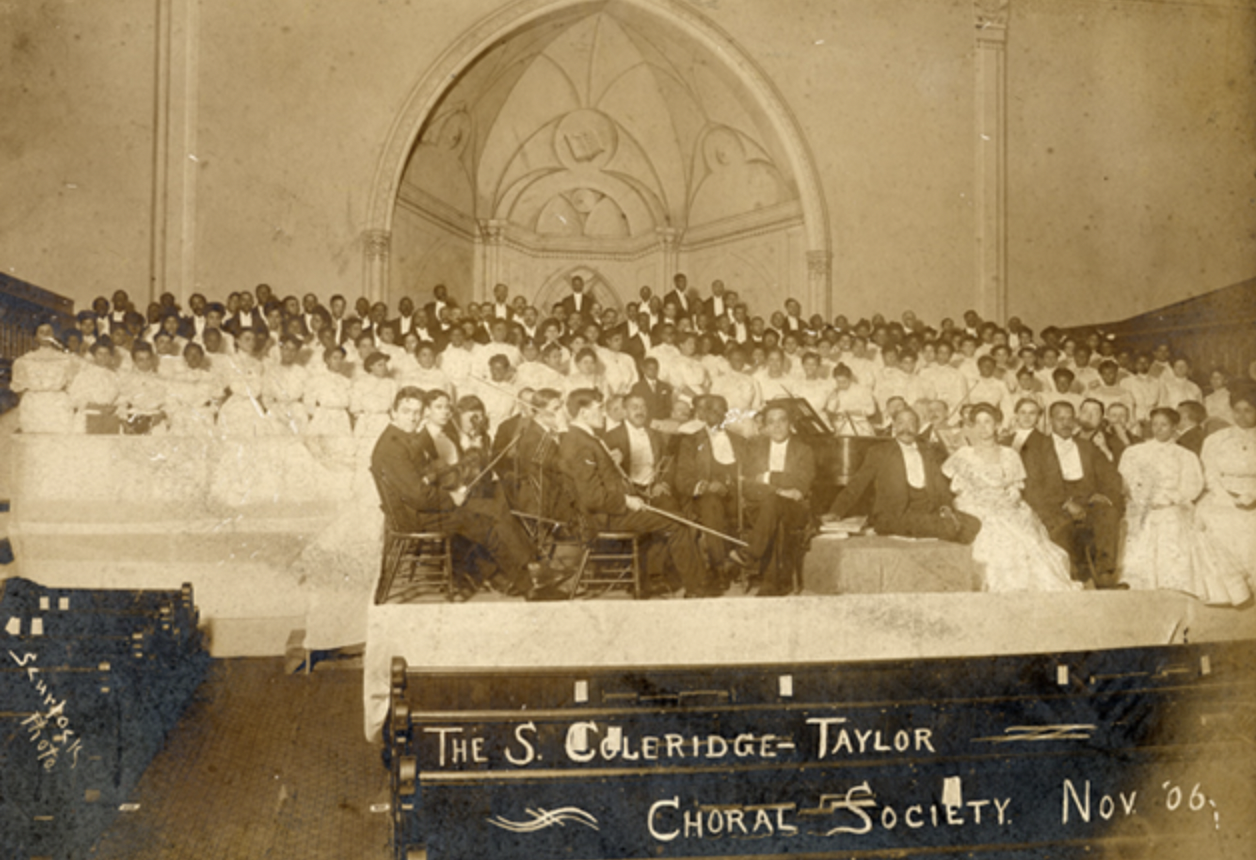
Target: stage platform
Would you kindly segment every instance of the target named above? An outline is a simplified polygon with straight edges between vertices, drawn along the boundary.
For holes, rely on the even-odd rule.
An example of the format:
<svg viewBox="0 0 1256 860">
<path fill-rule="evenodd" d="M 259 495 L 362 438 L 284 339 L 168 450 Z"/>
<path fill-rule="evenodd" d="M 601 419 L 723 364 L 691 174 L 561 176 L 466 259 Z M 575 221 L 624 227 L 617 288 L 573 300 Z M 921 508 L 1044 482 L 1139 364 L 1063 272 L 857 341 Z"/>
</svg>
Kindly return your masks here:
<svg viewBox="0 0 1256 860">
<path fill-rule="evenodd" d="M 1044 653 L 1256 638 L 1256 608 L 1208 608 L 1194 598 L 1171 592 L 994 593 L 903 594 L 643 601 L 602 600 L 553 603 L 500 603 L 383 605 L 370 607 L 364 667 L 365 731 L 374 740 L 387 713 L 391 659 L 401 655 L 411 667 L 454 669 L 518 667 L 657 667 L 803 663 Z"/>
<path fill-rule="evenodd" d="M 373 487 L 356 494 L 352 472 L 299 439 L 195 440 L 155 437 L 61 437 L 13 436 L 10 529 L 18 561 L 2 571 L 49 585 L 102 588 L 173 588 L 192 582 L 214 656 L 275 656 L 285 654 L 293 630 L 306 630 L 305 647 L 321 649 L 366 642 L 365 726 L 374 735 L 387 704 L 389 660 L 403 655 L 413 667 L 548 666 L 667 666 L 810 662 L 1031 653 L 1256 637 L 1256 610 L 1208 608 L 1184 595 L 1169 593 L 976 594 L 966 548 L 888 540 L 816 541 L 804 572 L 805 594 L 787 598 L 728 597 L 702 600 L 631 601 L 626 599 L 539 603 L 512 600 L 370 606 L 378 562 L 380 522 L 359 518 L 355 511 L 379 517 Z"/>
<path fill-rule="evenodd" d="M 981 567 L 972 559 L 970 547 L 933 539 L 916 539 L 880 536 L 840 537 L 821 534 L 814 537 L 803 563 L 802 587 L 804 592 L 822 594 L 871 594 L 981 591 L 982 579 Z"/>
<path fill-rule="evenodd" d="M 304 628 L 312 594 L 343 588 L 345 576 L 374 580 L 378 555 L 361 570 L 334 570 L 325 564 L 314 572 L 306 562 L 307 550 L 334 524 L 354 493 L 352 465 L 292 436 L 222 440 L 181 437 L 18 435 L 7 436 L 6 484 L 11 505 L 7 523 L 16 561 L 0 570 L 2 576 L 22 576 L 43 584 L 70 587 L 141 589 L 168 589 L 192 582 L 214 657 L 282 655 L 291 630 Z M 358 624 L 356 641 L 363 641 L 365 617 Z M 370 580 L 361 589 L 369 594 Z"/>
</svg>

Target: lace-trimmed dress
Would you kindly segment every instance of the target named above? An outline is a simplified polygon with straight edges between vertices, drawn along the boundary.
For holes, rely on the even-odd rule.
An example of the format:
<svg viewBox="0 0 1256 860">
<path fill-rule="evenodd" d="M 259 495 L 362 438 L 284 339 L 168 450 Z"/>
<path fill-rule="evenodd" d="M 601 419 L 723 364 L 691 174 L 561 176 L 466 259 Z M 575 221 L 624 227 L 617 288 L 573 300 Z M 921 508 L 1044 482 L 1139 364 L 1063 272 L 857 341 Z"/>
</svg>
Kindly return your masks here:
<svg viewBox="0 0 1256 860">
<path fill-rule="evenodd" d="M 1256 496 L 1256 429 L 1231 426 L 1217 431 L 1206 438 L 1200 455 L 1205 475 L 1205 493 L 1196 505 L 1196 523 L 1212 542 L 1219 545 L 1243 571 L 1249 583 L 1256 582 L 1256 509 L 1251 502 Z"/>
<path fill-rule="evenodd" d="M 941 469 L 951 479 L 957 509 L 981 519 L 982 527 L 972 546 L 973 558 L 984 567 L 984 591 L 1062 591 L 1081 590 L 1082 584 L 1071 579 L 1068 553 L 1051 541 L 1044 527 L 1021 496 L 1026 474 L 1020 456 L 1010 448 L 997 446 L 998 459 L 987 459 L 971 446 L 965 446 L 949 457 Z"/>
<path fill-rule="evenodd" d="M 1204 489 L 1204 479 L 1199 459 L 1189 450 L 1173 442 L 1149 441 L 1127 448 L 1121 459 L 1120 471 L 1128 489 L 1127 524 L 1124 559 L 1123 580 L 1135 589 L 1170 589 L 1192 594 L 1211 604 L 1240 604 L 1250 597 L 1248 586 L 1236 561 L 1205 533 L 1196 530 L 1193 503 Z"/>
<path fill-rule="evenodd" d="M 74 411 L 66 389 L 74 377 L 77 367 L 72 357 L 52 347 L 43 346 L 18 358 L 13 362 L 11 390 L 23 394 L 18 413 L 19 426 L 23 433 L 42 433 L 67 434 L 72 432 L 74 424 Z"/>
</svg>

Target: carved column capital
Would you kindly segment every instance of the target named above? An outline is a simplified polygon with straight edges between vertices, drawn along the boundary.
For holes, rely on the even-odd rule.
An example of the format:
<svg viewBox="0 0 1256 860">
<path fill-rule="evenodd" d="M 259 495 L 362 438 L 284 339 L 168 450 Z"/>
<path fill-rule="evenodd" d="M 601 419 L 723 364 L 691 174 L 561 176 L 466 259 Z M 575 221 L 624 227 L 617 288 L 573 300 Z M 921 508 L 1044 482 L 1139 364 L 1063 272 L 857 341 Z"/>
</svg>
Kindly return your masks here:
<svg viewBox="0 0 1256 860">
<path fill-rule="evenodd" d="M 827 250 L 812 250 L 806 252 L 806 256 L 809 274 L 813 277 L 827 277 L 831 274 L 832 260 L 832 252 Z"/>
<path fill-rule="evenodd" d="M 502 219 L 488 219 L 478 221 L 478 226 L 481 238 L 488 244 L 499 245 L 502 241 L 507 221 Z"/>
<path fill-rule="evenodd" d="M 390 254 L 391 236 L 390 231 L 379 229 L 369 229 L 362 232 L 364 254 L 367 260 L 373 261 L 377 260 L 382 262 L 387 260 Z"/>
<path fill-rule="evenodd" d="M 1003 39 L 1005 35 L 1009 20 L 1010 12 L 1010 0 L 974 0 L 975 26 L 978 32 L 978 38 Z"/>
<path fill-rule="evenodd" d="M 679 246 L 682 233 L 679 229 L 671 227 L 656 227 L 655 232 L 664 251 L 675 251 Z"/>
</svg>

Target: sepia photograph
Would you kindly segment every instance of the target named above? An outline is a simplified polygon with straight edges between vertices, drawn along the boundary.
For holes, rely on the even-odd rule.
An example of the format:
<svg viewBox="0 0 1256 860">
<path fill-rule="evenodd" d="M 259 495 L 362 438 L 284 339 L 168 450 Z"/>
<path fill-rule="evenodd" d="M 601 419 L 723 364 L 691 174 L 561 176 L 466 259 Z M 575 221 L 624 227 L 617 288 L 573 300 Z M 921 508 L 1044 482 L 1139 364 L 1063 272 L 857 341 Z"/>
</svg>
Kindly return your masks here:
<svg viewBox="0 0 1256 860">
<path fill-rule="evenodd" d="M 1256 834 L 1256 0 L 0 0 L 0 860 L 359 860 L 684 860 L 688 858 L 987 858 L 997 860 L 1247 860 Z"/>
</svg>

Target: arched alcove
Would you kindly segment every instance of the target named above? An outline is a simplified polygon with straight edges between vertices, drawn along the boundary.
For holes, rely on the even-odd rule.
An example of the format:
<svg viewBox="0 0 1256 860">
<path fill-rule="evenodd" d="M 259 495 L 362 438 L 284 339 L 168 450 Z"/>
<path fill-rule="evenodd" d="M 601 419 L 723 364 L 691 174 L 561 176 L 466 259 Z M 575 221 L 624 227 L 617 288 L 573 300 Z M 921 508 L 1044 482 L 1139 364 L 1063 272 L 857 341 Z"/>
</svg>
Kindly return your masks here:
<svg viewBox="0 0 1256 860">
<path fill-rule="evenodd" d="M 441 281 L 464 300 L 484 297 L 499 280 L 530 298 L 540 299 L 562 274 L 583 266 L 621 302 L 632 299 L 641 284 L 667 290 L 674 272 L 685 271 L 704 293 L 715 277 L 757 304 L 777 304 L 786 291 L 813 307 L 827 308 L 830 252 L 827 217 L 811 157 L 796 121 L 767 78 L 733 40 L 693 9 L 661 0 L 524 0 L 504 8 L 460 38 L 420 80 L 394 126 L 377 171 L 366 245 L 367 293 L 390 298 L 405 293 L 419 296 Z"/>
</svg>

